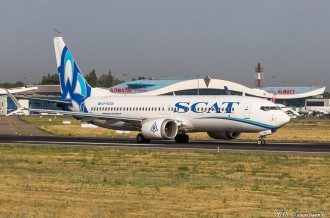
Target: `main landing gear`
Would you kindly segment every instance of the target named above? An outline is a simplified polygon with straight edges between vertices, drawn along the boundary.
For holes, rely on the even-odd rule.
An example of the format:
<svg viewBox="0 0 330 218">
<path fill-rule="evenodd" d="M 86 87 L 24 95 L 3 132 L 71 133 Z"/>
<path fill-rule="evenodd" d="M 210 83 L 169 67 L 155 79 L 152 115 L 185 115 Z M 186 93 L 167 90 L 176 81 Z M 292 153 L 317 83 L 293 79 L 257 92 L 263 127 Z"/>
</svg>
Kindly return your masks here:
<svg viewBox="0 0 330 218">
<path fill-rule="evenodd" d="M 139 133 L 136 138 L 138 144 L 139 143 L 150 143 L 151 140 L 147 138 L 146 138 L 141 134 L 143 133 Z"/>
<path fill-rule="evenodd" d="M 178 133 L 175 138 L 175 142 L 178 143 L 188 143 L 189 139 L 189 135 L 182 133 Z"/>
<path fill-rule="evenodd" d="M 258 145 L 261 146 L 267 145 L 266 144 L 266 139 L 265 141 L 264 137 L 260 137 L 257 142 Z"/>
<path fill-rule="evenodd" d="M 189 135 L 182 133 L 178 133 L 175 137 L 175 139 L 174 137 L 176 143 L 188 143 L 189 139 Z M 146 138 L 141 134 L 143 133 L 139 133 L 136 138 L 137 143 L 150 143 L 151 141 L 151 139 Z"/>
</svg>

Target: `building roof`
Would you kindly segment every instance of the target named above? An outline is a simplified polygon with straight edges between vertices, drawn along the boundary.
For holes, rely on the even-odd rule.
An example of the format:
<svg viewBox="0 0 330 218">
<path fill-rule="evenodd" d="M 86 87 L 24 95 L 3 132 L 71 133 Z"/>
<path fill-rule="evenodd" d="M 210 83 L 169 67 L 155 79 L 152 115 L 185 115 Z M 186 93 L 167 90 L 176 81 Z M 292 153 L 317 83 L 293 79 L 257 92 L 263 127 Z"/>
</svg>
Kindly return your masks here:
<svg viewBox="0 0 330 218">
<path fill-rule="evenodd" d="M 286 99 L 305 98 L 314 96 L 323 95 L 326 87 L 265 87 L 260 89 L 247 87 L 240 84 L 224 80 L 218 79 L 212 79 L 208 76 L 203 79 L 174 80 L 142 80 L 132 81 L 126 82 L 112 87 L 108 90 L 114 95 L 120 95 L 124 94 L 129 95 L 133 94 L 146 95 L 161 95 L 173 92 L 196 89 L 224 89 L 225 85 L 230 91 L 240 92 L 245 94 L 259 97 L 281 99 Z"/>
</svg>

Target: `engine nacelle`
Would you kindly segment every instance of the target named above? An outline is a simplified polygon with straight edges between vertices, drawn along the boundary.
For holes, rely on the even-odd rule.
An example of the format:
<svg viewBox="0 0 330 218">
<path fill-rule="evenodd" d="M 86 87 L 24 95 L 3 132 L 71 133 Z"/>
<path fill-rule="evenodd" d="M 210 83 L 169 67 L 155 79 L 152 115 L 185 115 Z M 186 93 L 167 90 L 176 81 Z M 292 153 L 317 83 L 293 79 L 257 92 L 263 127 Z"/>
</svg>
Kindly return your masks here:
<svg viewBox="0 0 330 218">
<path fill-rule="evenodd" d="M 172 139 L 176 136 L 178 132 L 178 128 L 177 124 L 174 120 L 163 118 L 159 118 L 155 119 L 149 119 L 143 122 L 141 130 L 142 134 L 145 138 L 152 139 Z"/>
<path fill-rule="evenodd" d="M 239 132 L 207 132 L 210 137 L 214 139 L 227 139 L 231 140 L 239 138 L 241 133 Z"/>
</svg>

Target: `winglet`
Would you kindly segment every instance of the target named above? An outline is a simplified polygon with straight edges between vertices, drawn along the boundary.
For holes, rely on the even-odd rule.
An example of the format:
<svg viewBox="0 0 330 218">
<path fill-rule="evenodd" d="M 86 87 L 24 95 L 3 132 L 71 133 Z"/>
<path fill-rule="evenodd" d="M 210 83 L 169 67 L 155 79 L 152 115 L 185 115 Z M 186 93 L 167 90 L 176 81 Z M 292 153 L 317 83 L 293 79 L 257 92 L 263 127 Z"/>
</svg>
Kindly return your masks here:
<svg viewBox="0 0 330 218">
<path fill-rule="evenodd" d="M 7 116 L 9 116 L 17 113 L 23 110 L 24 109 L 25 109 L 13 95 L 6 89 L 7 94 L 15 104 L 17 107 L 17 109 L 13 111 L 6 115 Z"/>
</svg>

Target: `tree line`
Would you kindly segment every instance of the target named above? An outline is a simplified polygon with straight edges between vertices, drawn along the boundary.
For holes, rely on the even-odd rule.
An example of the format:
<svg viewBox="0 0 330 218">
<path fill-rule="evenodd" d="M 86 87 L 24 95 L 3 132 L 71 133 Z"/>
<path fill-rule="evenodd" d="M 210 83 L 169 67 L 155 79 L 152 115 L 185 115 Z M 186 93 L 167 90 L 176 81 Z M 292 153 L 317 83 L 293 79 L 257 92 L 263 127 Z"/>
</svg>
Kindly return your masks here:
<svg viewBox="0 0 330 218">
<path fill-rule="evenodd" d="M 106 74 L 102 74 L 102 75 L 98 77 L 94 69 L 91 72 L 84 76 L 87 82 L 93 87 L 110 87 L 124 82 L 125 81 L 119 79 L 114 75 L 112 74 L 111 70 Z M 50 73 L 42 77 L 41 82 L 37 85 L 58 85 L 60 84 L 59 79 L 59 73 L 51 74 Z M 0 83 L 0 88 L 9 88 L 22 87 L 26 85 L 21 81 L 18 81 L 14 83 L 4 82 L 6 83 Z M 142 78 L 144 77 L 140 77 L 138 78 Z"/>
</svg>

